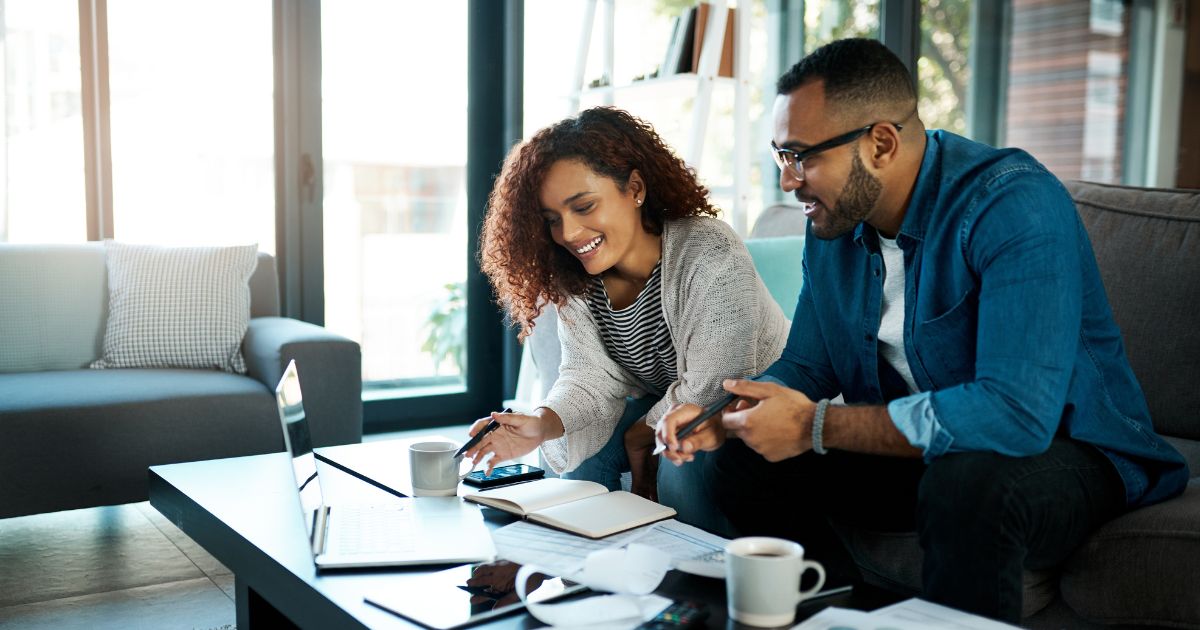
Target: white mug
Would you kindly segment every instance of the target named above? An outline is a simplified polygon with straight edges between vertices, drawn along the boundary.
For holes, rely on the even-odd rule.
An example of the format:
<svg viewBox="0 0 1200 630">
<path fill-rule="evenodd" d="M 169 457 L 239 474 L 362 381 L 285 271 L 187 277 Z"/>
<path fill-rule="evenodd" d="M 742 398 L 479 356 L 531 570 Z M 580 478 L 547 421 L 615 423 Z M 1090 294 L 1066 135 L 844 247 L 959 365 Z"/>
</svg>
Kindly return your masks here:
<svg viewBox="0 0 1200 630">
<path fill-rule="evenodd" d="M 764 627 L 791 625 L 794 620 L 797 605 L 804 599 L 817 593 L 825 583 L 825 570 L 818 562 L 803 560 L 804 550 L 801 545 L 785 539 L 766 537 L 746 537 L 733 540 L 725 546 L 726 584 L 729 616 L 736 621 L 748 625 Z M 817 583 L 808 590 L 800 591 L 801 576 L 808 569 L 816 570 L 818 576 Z"/>
<path fill-rule="evenodd" d="M 414 496 L 456 496 L 458 484 L 474 469 L 474 464 L 469 470 L 460 473 L 463 456 L 454 457 L 454 453 L 459 449 L 459 444 L 443 441 L 413 443 L 409 448 L 411 478 Z"/>
</svg>

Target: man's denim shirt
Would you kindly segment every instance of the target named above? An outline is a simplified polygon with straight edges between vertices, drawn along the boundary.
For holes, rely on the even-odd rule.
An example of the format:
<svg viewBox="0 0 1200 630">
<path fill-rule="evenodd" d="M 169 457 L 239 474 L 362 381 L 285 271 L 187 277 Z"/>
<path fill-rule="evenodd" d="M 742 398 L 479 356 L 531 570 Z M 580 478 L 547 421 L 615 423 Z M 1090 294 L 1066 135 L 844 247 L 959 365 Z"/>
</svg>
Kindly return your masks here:
<svg viewBox="0 0 1200 630">
<path fill-rule="evenodd" d="M 1154 432 L 1145 398 L 1127 360 L 1120 333 L 1114 321 L 1087 233 L 1064 186 L 1028 153 L 1014 149 L 998 150 L 943 131 L 927 132 L 927 146 L 912 197 L 897 238 L 905 263 L 904 346 L 919 393 L 890 400 L 881 384 L 877 332 L 880 325 L 883 264 L 875 229 L 865 224 L 845 236 L 826 241 L 807 235 L 804 260 L 804 280 L 784 355 L 760 377 L 797 389 L 816 400 L 843 394 L 847 403 L 885 404 L 897 428 L 931 461 L 946 453 L 984 450 L 1017 457 L 1043 453 L 1057 434 L 1095 445 L 1111 460 L 1125 484 L 1128 505 L 1150 504 L 1181 493 L 1189 476 L 1184 458 Z"/>
</svg>

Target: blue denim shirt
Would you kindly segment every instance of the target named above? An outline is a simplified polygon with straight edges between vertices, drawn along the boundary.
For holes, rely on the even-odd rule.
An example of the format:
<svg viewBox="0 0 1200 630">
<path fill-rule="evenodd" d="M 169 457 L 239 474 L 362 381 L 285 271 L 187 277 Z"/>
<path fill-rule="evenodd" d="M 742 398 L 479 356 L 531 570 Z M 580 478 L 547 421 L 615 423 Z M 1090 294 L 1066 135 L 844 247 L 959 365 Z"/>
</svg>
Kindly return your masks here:
<svg viewBox="0 0 1200 630">
<path fill-rule="evenodd" d="M 862 223 L 851 233 L 833 240 L 806 238 L 803 284 L 784 355 L 760 377 L 798 389 L 814 400 L 843 394 L 847 403 L 885 404 L 897 428 L 931 461 L 948 452 L 987 451 L 1018 457 L 1042 453 L 1057 434 L 1095 445 L 1112 461 L 1125 484 L 1128 505 L 1150 504 L 1181 493 L 1189 477 L 1185 460 L 1153 430 L 1144 396 L 1129 364 L 1111 311 L 1087 233 L 1064 186 L 1028 153 L 1014 149 L 998 150 L 943 131 L 931 131 L 912 198 L 897 236 L 905 266 L 904 347 L 919 394 L 890 396 L 880 377 L 881 360 L 876 335 L 880 324 L 883 264 L 875 229 Z"/>
</svg>

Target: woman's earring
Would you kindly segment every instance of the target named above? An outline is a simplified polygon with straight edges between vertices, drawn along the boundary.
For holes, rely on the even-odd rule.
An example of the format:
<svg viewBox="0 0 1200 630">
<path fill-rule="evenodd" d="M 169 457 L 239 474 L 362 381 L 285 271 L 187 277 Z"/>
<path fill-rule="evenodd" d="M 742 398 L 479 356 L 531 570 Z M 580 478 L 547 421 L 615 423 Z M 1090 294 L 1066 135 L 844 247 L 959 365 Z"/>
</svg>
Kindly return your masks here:
<svg viewBox="0 0 1200 630">
<path fill-rule="evenodd" d="M 641 200 L 640 198 L 636 200 L 636 204 L 640 206 L 642 203 L 642 198 Z"/>
</svg>

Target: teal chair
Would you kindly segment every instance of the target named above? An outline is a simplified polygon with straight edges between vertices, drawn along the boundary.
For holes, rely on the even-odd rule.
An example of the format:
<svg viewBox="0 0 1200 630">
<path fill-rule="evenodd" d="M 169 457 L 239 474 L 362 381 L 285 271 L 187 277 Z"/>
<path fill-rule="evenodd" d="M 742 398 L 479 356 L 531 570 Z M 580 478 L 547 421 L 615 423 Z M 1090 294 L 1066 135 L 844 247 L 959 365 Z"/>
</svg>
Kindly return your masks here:
<svg viewBox="0 0 1200 630">
<path fill-rule="evenodd" d="M 755 267 L 771 295 L 779 304 L 785 315 L 790 320 L 795 309 L 802 284 L 802 267 L 804 243 L 804 235 L 746 239 L 745 243 L 754 262 Z"/>
</svg>

